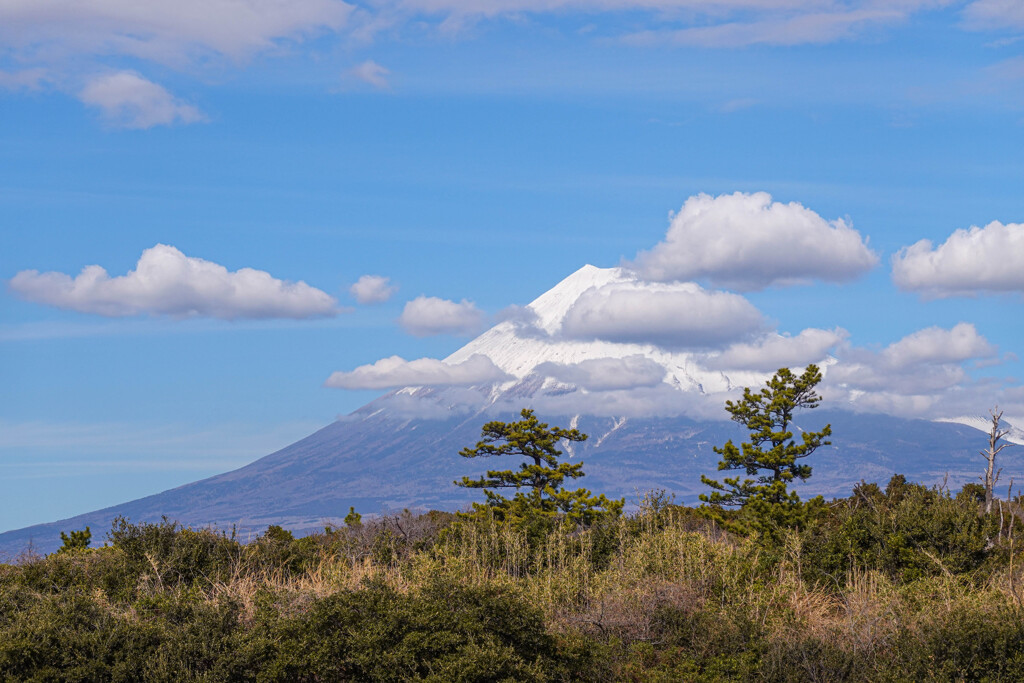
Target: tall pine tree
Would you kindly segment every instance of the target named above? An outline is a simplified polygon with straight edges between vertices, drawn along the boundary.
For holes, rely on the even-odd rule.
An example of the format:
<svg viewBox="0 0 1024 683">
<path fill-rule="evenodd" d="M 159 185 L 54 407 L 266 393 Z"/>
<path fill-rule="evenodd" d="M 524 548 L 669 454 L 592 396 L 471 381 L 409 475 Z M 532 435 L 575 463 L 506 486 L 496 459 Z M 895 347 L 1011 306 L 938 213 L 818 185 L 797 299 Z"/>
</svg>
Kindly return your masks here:
<svg viewBox="0 0 1024 683">
<path fill-rule="evenodd" d="M 754 479 L 737 476 L 719 482 L 702 475 L 701 482 L 715 489 L 709 494 L 701 494 L 700 499 L 714 506 L 735 506 L 741 508 L 750 525 L 762 531 L 771 531 L 783 527 L 801 526 L 806 516 L 807 506 L 795 491 L 789 490 L 788 485 L 795 481 L 806 481 L 811 475 L 811 467 L 797 462 L 812 454 L 819 447 L 831 444 L 825 439 L 832 434 L 830 424 L 817 432 L 803 432 L 799 441 L 793 439 L 792 422 L 795 410 L 816 408 L 822 399 L 814 390 L 822 378 L 820 369 L 812 364 L 798 377 L 787 368 L 780 368 L 758 393 L 746 387 L 741 401 L 726 401 L 726 409 L 733 419 L 750 430 L 749 440 L 738 447 L 730 440 L 721 448 L 715 447 L 714 451 L 722 456 L 718 470 L 743 470 Z"/>
<path fill-rule="evenodd" d="M 517 469 L 487 471 L 485 475 L 477 479 L 466 477 L 453 483 L 462 487 L 483 489 L 487 504 L 473 504 L 476 511 L 494 515 L 499 520 L 520 519 L 536 515 L 555 516 L 560 514 L 573 523 L 589 524 L 603 515 L 619 515 L 625 502 L 609 500 L 603 495 L 595 496 L 587 489 L 566 490 L 562 487 L 567 479 L 578 479 L 584 475 L 582 462 L 572 463 L 558 462 L 562 452 L 556 448 L 559 441 L 584 442 L 588 436 L 575 429 L 552 427 L 539 421 L 531 409 L 522 409 L 522 420 L 513 422 L 492 421 L 483 426 L 481 440 L 472 448 L 462 448 L 460 455 L 467 458 L 512 456 L 525 459 Z M 515 489 L 515 497 L 507 498 L 491 489 Z"/>
</svg>

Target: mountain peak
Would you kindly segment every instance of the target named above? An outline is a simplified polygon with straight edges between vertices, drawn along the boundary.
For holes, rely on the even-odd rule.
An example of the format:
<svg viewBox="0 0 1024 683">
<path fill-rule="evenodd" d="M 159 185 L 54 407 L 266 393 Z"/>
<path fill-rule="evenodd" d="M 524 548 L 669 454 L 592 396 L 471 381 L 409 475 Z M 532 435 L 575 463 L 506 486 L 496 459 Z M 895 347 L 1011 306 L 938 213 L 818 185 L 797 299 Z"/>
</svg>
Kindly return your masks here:
<svg viewBox="0 0 1024 683">
<path fill-rule="evenodd" d="M 538 316 L 537 325 L 549 334 L 554 334 L 559 330 L 568 311 L 584 292 L 590 289 L 605 286 L 612 283 L 632 281 L 637 278 L 623 268 L 600 268 L 587 264 L 565 278 L 549 290 L 535 299 L 527 306 Z"/>
<path fill-rule="evenodd" d="M 478 354 L 485 356 L 514 379 L 504 383 L 492 393 L 492 398 L 519 385 L 544 363 L 571 365 L 601 359 L 622 359 L 641 356 L 663 367 L 665 372 L 664 382 L 673 389 L 689 392 L 721 391 L 731 389 L 734 384 L 722 373 L 701 368 L 690 352 L 666 350 L 650 344 L 615 342 L 597 339 L 582 339 L 566 337 L 562 333 L 562 327 L 568 313 L 586 292 L 604 287 L 637 283 L 639 279 L 633 272 L 622 267 L 600 268 L 588 264 L 577 270 L 531 302 L 526 308 L 532 318 L 528 320 L 506 320 L 491 328 L 446 358 L 445 363 L 459 364 Z M 564 383 L 556 382 L 550 378 L 536 378 L 520 389 L 533 393 L 547 389 L 562 390 Z"/>
<path fill-rule="evenodd" d="M 544 362 L 573 363 L 596 357 L 620 357 L 627 345 L 598 341 L 584 341 L 564 339 L 560 335 L 562 324 L 570 309 L 586 291 L 619 282 L 629 282 L 636 278 L 623 268 L 599 268 L 588 264 L 575 271 L 525 307 L 528 315 L 535 316 L 526 321 L 506 320 L 494 326 L 446 358 L 445 362 L 452 364 L 462 363 L 472 356 L 479 354 L 488 357 L 500 368 L 517 379 L 524 379 L 539 365 Z M 637 347 L 628 352 L 634 354 L 639 352 Z"/>
</svg>

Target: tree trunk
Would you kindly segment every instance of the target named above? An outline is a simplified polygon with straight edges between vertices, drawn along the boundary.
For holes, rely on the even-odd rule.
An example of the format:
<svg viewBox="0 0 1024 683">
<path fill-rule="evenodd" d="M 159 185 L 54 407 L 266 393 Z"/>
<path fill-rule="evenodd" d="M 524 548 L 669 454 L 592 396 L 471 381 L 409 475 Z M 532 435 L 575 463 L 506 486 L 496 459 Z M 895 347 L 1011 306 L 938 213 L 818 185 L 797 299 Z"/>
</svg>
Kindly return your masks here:
<svg viewBox="0 0 1024 683">
<path fill-rule="evenodd" d="M 990 515 L 993 501 L 993 490 L 998 480 L 1000 471 L 995 470 L 995 461 L 998 454 L 1006 445 L 997 443 L 1007 434 L 1009 430 L 1000 430 L 999 425 L 1003 412 L 998 410 L 998 406 L 990 411 L 992 426 L 989 433 L 989 447 L 981 452 L 987 463 L 984 479 L 985 489 L 985 513 Z"/>
</svg>

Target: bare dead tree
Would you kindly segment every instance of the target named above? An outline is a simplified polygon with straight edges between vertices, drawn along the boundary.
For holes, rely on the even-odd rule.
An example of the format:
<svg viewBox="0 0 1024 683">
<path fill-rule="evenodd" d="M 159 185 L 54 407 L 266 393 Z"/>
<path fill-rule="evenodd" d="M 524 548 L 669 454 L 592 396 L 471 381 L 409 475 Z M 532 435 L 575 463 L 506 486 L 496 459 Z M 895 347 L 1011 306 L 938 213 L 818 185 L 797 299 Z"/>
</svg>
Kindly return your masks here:
<svg viewBox="0 0 1024 683">
<path fill-rule="evenodd" d="M 1001 468 L 996 471 L 995 466 L 996 455 L 1008 445 L 998 443 L 1008 434 L 1010 430 L 1000 430 L 1000 423 L 1003 413 L 997 406 L 990 411 L 992 424 L 989 434 L 989 444 L 988 448 L 979 452 L 987 461 L 984 478 L 985 490 L 985 508 L 986 514 L 990 514 L 993 500 L 993 491 L 1001 473 Z"/>
</svg>

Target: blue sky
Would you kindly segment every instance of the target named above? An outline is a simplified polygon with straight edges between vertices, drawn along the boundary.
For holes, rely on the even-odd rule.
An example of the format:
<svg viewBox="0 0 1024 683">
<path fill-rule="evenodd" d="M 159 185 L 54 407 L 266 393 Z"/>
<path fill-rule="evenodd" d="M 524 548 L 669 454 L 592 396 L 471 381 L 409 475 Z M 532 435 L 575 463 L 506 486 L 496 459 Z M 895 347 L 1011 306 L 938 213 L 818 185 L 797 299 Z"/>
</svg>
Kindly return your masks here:
<svg viewBox="0 0 1024 683">
<path fill-rule="evenodd" d="M 867 372 L 876 353 L 923 329 L 972 325 L 964 354 L 935 362 L 964 376 L 941 389 L 949 395 L 920 416 L 952 411 L 984 413 L 990 395 L 1024 414 L 1019 388 L 1024 270 L 1024 8 L 1008 0 L 735 0 L 609 0 L 605 2 L 408 0 L 349 5 L 337 0 L 147 3 L 112 0 L 26 2 L 0 2 L 0 156 L 0 339 L 0 531 L 51 520 L 155 492 L 249 462 L 360 406 L 380 391 L 324 388 L 325 378 L 389 356 L 443 358 L 472 336 L 464 319 L 431 331 L 399 322 L 407 303 L 422 295 L 452 302 L 452 313 L 491 322 L 509 305 L 524 305 L 585 263 L 613 267 L 666 240 L 670 213 L 698 194 L 769 193 L 775 203 L 797 202 L 827 223 L 842 219 L 865 240 L 878 262 L 839 284 L 814 274 L 806 286 L 767 285 L 741 292 L 781 334 L 842 327 L 853 374 Z M 57 300 L 52 281 L 15 279 L 26 270 L 75 276 L 92 264 L 123 277 L 158 243 L 228 270 L 255 269 L 286 283 L 303 282 L 326 297 L 258 290 L 254 307 L 207 300 L 191 314 L 150 296 L 99 311 L 95 293 Z M 382 303 L 358 303 L 348 288 L 363 275 L 387 276 L 398 291 Z M 923 238 L 941 258 L 914 260 L 898 287 L 890 265 L 894 254 Z M 968 282 L 955 272 L 964 259 L 1000 272 Z M 972 243 L 946 243 L 956 231 L 993 223 Z"/>
</svg>

